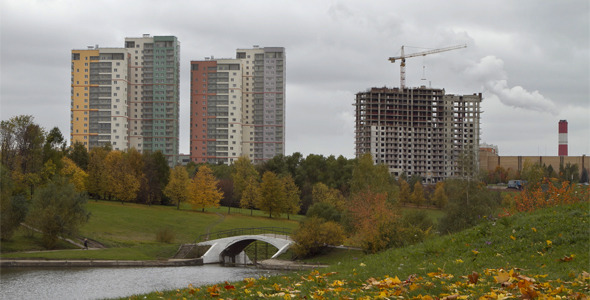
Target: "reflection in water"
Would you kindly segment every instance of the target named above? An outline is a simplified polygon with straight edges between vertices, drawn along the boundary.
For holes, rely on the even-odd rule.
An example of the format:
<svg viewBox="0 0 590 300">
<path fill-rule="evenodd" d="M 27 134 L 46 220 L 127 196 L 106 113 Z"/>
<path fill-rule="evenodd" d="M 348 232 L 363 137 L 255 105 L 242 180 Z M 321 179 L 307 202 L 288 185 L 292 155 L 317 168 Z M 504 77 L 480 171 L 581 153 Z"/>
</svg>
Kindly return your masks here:
<svg viewBox="0 0 590 300">
<path fill-rule="evenodd" d="M 133 295 L 181 288 L 185 288 L 190 284 L 196 286 L 227 281 L 237 281 L 247 277 L 269 276 L 278 273 L 251 268 L 239 268 L 223 267 L 216 265 L 208 265 L 204 266 L 171 267 L 153 268 L 45 268 L 41 269 L 23 268 L 5 268 L 1 270 L 0 285 L 0 299 L 96 299 L 126 297 Z"/>
</svg>

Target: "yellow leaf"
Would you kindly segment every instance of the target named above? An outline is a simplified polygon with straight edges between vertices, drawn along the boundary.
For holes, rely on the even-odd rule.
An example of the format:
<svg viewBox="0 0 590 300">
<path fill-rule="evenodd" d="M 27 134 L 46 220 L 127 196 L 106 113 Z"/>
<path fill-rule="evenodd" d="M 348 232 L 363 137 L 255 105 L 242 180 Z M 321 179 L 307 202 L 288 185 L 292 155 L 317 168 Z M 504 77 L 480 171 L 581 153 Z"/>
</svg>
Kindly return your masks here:
<svg viewBox="0 0 590 300">
<path fill-rule="evenodd" d="M 460 259 L 455 260 L 456 263 L 462 263 L 464 262 Z"/>
<path fill-rule="evenodd" d="M 552 245 L 552 241 L 548 240 L 546 242 L 548 246 L 551 246 Z"/>
<path fill-rule="evenodd" d="M 476 250 L 473 250 L 471 251 L 475 254 L 473 255 L 477 255 L 479 252 Z"/>
<path fill-rule="evenodd" d="M 516 240 L 516 239 L 512 234 L 510 237 L 512 240 Z"/>
<path fill-rule="evenodd" d="M 537 232 L 537 229 L 534 227 L 531 228 L 533 232 Z"/>
<path fill-rule="evenodd" d="M 501 270 L 499 271 L 498 272 L 498 276 L 494 276 L 496 283 L 503 283 L 509 281 L 510 277 L 510 275 L 509 273 L 502 270 Z"/>
</svg>

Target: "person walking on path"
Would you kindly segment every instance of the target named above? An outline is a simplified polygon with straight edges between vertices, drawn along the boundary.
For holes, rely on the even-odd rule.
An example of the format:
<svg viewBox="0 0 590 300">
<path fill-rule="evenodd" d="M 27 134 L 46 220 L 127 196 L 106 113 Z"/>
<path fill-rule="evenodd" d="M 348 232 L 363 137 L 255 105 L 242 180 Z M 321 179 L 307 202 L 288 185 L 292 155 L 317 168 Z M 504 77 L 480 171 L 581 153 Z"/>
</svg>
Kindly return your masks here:
<svg viewBox="0 0 590 300">
<path fill-rule="evenodd" d="M 87 250 L 88 250 L 88 241 L 86 237 L 84 240 L 84 249 Z"/>
</svg>

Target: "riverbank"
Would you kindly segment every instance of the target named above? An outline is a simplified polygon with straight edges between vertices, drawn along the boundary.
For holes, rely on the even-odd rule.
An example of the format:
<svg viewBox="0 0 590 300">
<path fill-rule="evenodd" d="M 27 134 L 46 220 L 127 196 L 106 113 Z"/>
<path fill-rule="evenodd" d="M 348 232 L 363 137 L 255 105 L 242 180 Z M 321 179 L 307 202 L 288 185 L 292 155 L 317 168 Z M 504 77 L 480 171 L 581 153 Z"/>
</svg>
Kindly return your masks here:
<svg viewBox="0 0 590 300">
<path fill-rule="evenodd" d="M 203 261 L 200 257 L 196 259 L 179 259 L 157 260 L 141 260 L 137 261 L 129 260 L 49 260 L 5 259 L 0 259 L 0 268 L 9 268 L 32 267 L 36 268 L 51 267 L 164 267 L 187 266 L 198 266 L 203 265 Z"/>
</svg>

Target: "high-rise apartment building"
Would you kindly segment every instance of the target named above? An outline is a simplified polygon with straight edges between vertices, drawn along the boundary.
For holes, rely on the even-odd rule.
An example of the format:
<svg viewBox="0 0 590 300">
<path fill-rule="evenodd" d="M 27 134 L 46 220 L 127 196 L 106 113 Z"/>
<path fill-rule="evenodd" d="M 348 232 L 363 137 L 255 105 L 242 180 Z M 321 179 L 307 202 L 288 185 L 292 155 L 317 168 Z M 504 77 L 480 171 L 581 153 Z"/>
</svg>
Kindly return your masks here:
<svg viewBox="0 0 590 300">
<path fill-rule="evenodd" d="M 373 88 L 366 92 L 357 93 L 355 102 L 356 114 L 355 141 L 357 157 L 365 153 L 371 153 L 375 162 L 387 165 L 391 174 L 399 177 L 403 172 L 409 177 L 413 175 L 421 176 L 425 183 L 433 183 L 458 175 L 458 159 L 466 154 L 473 155 L 473 163 L 477 165 L 480 135 L 480 104 L 482 100 L 482 94 L 466 95 L 462 96 L 446 94 L 444 89 L 420 88 Z"/>
<path fill-rule="evenodd" d="M 72 50 L 71 117 L 71 142 L 80 141 L 89 149 L 110 143 L 115 150 L 125 150 L 132 147 L 140 151 L 161 151 L 167 158 L 171 167 L 177 163 L 179 148 L 179 42 L 175 36 L 154 36 L 144 35 L 138 38 L 125 38 L 125 48 L 108 48 L 90 47 L 84 50 Z"/>
<path fill-rule="evenodd" d="M 285 152 L 285 80 L 286 76 L 285 61 L 285 49 L 281 47 L 254 47 L 250 49 L 237 49 L 236 59 L 218 59 L 210 58 L 203 61 L 191 61 L 191 160 L 198 163 L 203 162 L 230 164 L 240 156 L 244 156 L 255 162 L 265 161 Z"/>
<path fill-rule="evenodd" d="M 224 163 L 229 164 L 239 157 L 242 153 L 242 61 L 237 59 L 212 59 L 208 60 L 191 62 L 191 115 L 190 119 L 191 125 L 190 134 L 191 160 L 198 163 Z"/>
</svg>

